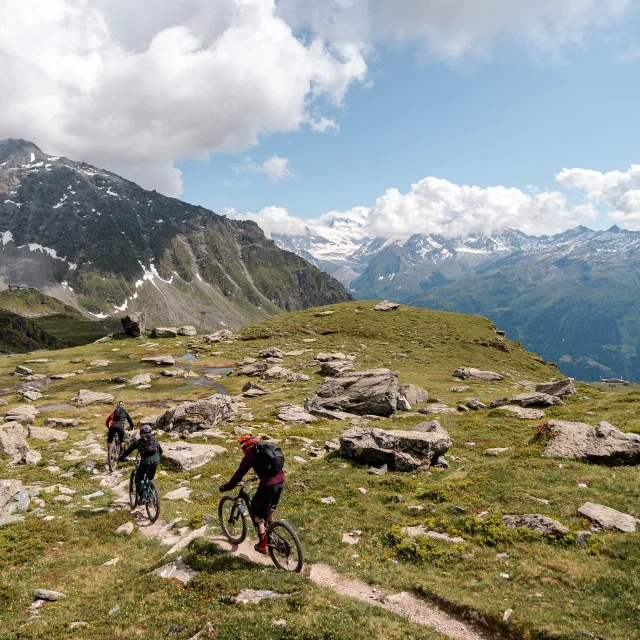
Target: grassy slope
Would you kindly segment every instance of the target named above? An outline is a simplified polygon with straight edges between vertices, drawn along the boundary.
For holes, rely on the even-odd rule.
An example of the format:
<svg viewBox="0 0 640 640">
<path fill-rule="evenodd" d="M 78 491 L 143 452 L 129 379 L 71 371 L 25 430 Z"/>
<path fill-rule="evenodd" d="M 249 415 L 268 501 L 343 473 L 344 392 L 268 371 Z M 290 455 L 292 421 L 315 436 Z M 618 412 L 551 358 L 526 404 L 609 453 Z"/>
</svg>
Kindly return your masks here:
<svg viewBox="0 0 640 640">
<path fill-rule="evenodd" d="M 317 319 L 311 311 L 274 317 L 239 332 L 251 340 L 214 345 L 192 367 L 225 366 L 272 344 L 287 350 L 310 348 L 314 351 L 286 361 L 288 367 L 313 375 L 309 383 L 270 384 L 271 395 L 248 402 L 255 414 L 254 431 L 278 437 L 288 458 L 288 483 L 280 514 L 298 528 L 309 562 L 326 561 L 341 572 L 379 585 L 384 593 L 410 589 L 441 600 L 456 609 L 474 609 L 497 625 L 507 607 L 515 610 L 509 625 L 516 637 L 579 638 L 578 631 L 585 628 L 610 640 L 637 637 L 640 619 L 639 535 L 602 533 L 586 549 L 567 542 L 555 544 L 507 530 L 493 523 L 500 513 L 541 513 L 558 519 L 575 532 L 587 526 L 575 511 L 587 499 L 638 515 L 638 468 L 613 469 L 539 457 L 542 445 L 532 442 L 536 424 L 514 420 L 489 411 L 442 416 L 440 421 L 455 439 L 448 470 L 432 473 L 369 475 L 366 469 L 331 456 L 317 462 L 287 436 L 311 437 L 319 446 L 349 427 L 324 420 L 309 426 L 285 426 L 275 420 L 275 406 L 282 401 L 302 402 L 322 382 L 314 367 L 309 367 L 314 352 L 336 349 L 357 354 L 356 369 L 387 365 L 400 372 L 400 381 L 417 383 L 452 405 L 461 399 L 448 388 L 459 383 L 449 375 L 456 366 L 478 366 L 507 374 L 503 383 L 472 383 L 472 394 L 485 401 L 511 392 L 517 379 L 548 380 L 558 373 L 513 343 L 511 354 L 473 343 L 494 338 L 491 324 L 482 318 L 407 308 L 386 314 L 371 311 L 372 303 L 333 305 L 334 315 Z M 66 638 L 68 623 L 83 619 L 92 625 L 77 634 L 84 638 L 161 637 L 172 624 L 183 624 L 187 638 L 211 619 L 221 638 L 355 638 L 434 638 L 438 635 L 312 586 L 303 579 L 245 565 L 200 542 L 182 555 L 191 565 L 204 571 L 185 589 L 149 575 L 149 571 L 162 564 L 166 549 L 137 532 L 129 539 L 116 538 L 112 531 L 129 517 L 125 511 L 87 516 L 62 508 L 47 497 L 46 512 L 60 517 L 48 524 L 29 517 L 26 522 L 0 529 L 0 597 L 8 606 L 0 608 L 1 638 Z M 142 346 L 149 341 L 124 340 L 50 353 L 51 363 L 37 366 L 39 372 L 75 370 L 69 359 L 106 357 L 113 362 L 107 369 L 53 383 L 39 404 L 68 401 L 79 388 L 109 391 L 108 377 L 150 370 L 138 360 L 147 354 L 184 354 L 188 339 L 157 341 L 158 348 Z M 191 481 L 193 504 L 163 501 L 163 519 L 182 517 L 195 526 L 205 513 L 215 513 L 220 477 L 230 476 L 240 458 L 229 426 L 229 454 L 195 471 L 158 478 L 162 494 L 200 473 L 203 478 Z M 595 422 L 604 418 L 623 429 L 635 428 L 640 395 L 635 387 L 616 393 L 581 384 L 578 399 L 548 411 L 546 416 Z M 166 401 L 207 396 L 208 391 L 163 378 L 143 393 L 129 387 L 115 392 L 124 399 L 133 415 L 157 414 Z M 75 464 L 61 458 L 72 443 L 51 446 L 31 440 L 44 456 L 35 469 L 13 468 L 0 461 L 0 476 L 53 484 L 59 480 L 44 468 L 54 460 L 64 471 Z M 395 527 L 424 523 L 462 534 L 467 543 L 452 547 L 435 541 L 416 550 L 398 541 Z M 49 415 L 83 417 L 87 424 L 69 431 L 71 441 L 84 439 L 87 428 L 102 434 L 107 407 L 92 406 L 76 411 L 42 412 L 39 423 Z M 42 610 L 42 618 L 25 626 L 30 591 L 37 586 L 64 590 L 70 598 Z M 270 588 L 295 594 L 289 600 L 242 608 L 230 601 L 242 588 Z M 87 495 L 100 484 L 83 471 L 65 483 Z M 8 374 L 22 358 L 0 357 L 1 387 L 14 383 Z M 402 416 L 375 425 L 403 430 L 422 419 Z M 341 544 L 342 533 L 358 529 L 364 532 L 357 548 Z M 247 379 L 235 376 L 224 382 L 231 393 L 237 393 Z M 486 447 L 508 446 L 511 450 L 498 458 L 484 455 Z M 289 621 L 285 631 L 272 627 L 272 620 L 283 617 Z M 489 510 L 489 524 L 482 525 L 473 515 Z M 122 558 L 116 567 L 98 567 L 111 557 Z M 105 615 L 117 603 L 122 610 L 115 619 Z M 426 511 L 410 514 L 407 505 L 424 505 Z M 108 492 L 94 506 L 107 505 L 114 496 Z M 335 496 L 335 505 L 322 505 L 320 497 Z M 453 505 L 464 507 L 469 515 L 454 515 Z M 532 502 L 530 496 L 549 499 L 549 506 Z M 497 561 L 496 552 L 509 552 L 508 560 Z M 305 464 L 293 462 L 295 454 L 310 460 Z M 16 404 L 17 394 L 5 398 Z"/>
</svg>

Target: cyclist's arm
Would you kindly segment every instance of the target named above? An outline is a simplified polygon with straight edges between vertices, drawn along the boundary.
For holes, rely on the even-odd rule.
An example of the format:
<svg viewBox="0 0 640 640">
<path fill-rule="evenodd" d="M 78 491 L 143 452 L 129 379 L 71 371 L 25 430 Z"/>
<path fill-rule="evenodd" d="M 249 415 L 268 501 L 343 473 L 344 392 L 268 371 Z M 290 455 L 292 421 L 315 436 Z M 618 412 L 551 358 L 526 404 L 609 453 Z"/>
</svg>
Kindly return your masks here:
<svg viewBox="0 0 640 640">
<path fill-rule="evenodd" d="M 107 418 L 105 423 L 108 428 L 110 428 L 113 422 L 115 412 L 112 412 Z"/>
<path fill-rule="evenodd" d="M 130 446 L 119 456 L 119 459 L 122 460 L 126 459 L 138 446 L 138 440 L 137 440 L 133 442 L 132 442 Z"/>
<path fill-rule="evenodd" d="M 158 444 L 158 450 L 161 456 L 162 454 L 163 456 L 163 450 L 159 442 Z"/>
<path fill-rule="evenodd" d="M 134 429 L 135 428 L 132 419 L 128 413 L 126 415 L 126 419 L 128 422 L 130 429 Z"/>
<path fill-rule="evenodd" d="M 238 469 L 226 485 L 224 485 L 225 489 L 223 490 L 230 490 L 236 487 L 237 485 L 252 467 L 252 464 L 245 454 L 245 456 L 240 463 Z"/>
</svg>

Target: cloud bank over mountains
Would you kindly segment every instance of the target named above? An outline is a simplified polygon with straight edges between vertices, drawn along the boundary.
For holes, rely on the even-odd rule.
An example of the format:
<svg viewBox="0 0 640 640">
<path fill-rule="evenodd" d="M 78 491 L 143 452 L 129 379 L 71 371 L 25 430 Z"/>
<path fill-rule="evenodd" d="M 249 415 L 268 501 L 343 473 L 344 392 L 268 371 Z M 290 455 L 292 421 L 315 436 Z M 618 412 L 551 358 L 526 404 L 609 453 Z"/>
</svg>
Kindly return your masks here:
<svg viewBox="0 0 640 640">
<path fill-rule="evenodd" d="M 367 68 L 379 45 L 413 43 L 428 57 L 453 61 L 469 56 L 488 58 L 498 42 L 506 41 L 524 47 L 534 55 L 560 56 L 566 47 L 581 47 L 588 37 L 624 16 L 629 0 L 500 0 L 444 2 L 433 0 L 197 0 L 0 0 L 0 65 L 3 70 L 3 90 L 0 96 L 0 137 L 27 137 L 54 154 L 80 158 L 110 169 L 168 195 L 179 195 L 183 186 L 177 160 L 206 157 L 217 152 L 240 153 L 255 145 L 260 136 L 295 131 L 305 127 L 318 132 L 335 131 L 338 125 L 327 115 L 326 106 L 341 105 L 351 85 L 370 81 Z M 386 212 L 400 205 L 408 219 L 418 203 L 446 200 L 442 213 L 457 202 L 500 200 L 510 216 L 531 207 L 550 217 L 565 206 L 557 195 L 543 203 L 511 190 L 469 194 L 446 183 L 421 183 L 409 194 L 385 193 L 381 207 Z M 285 175 L 289 167 L 273 162 L 263 170 L 274 181 Z M 384 211 L 373 217 L 383 223 Z"/>
<path fill-rule="evenodd" d="M 357 207 L 348 211 L 327 213 L 317 219 L 304 219 L 293 216 L 285 209 L 273 206 L 267 207 L 257 213 L 240 213 L 228 208 L 222 212 L 234 218 L 255 220 L 269 236 L 274 233 L 321 236 L 338 220 L 350 220 L 363 236 L 405 240 L 414 234 L 441 234 L 452 238 L 479 233 L 489 234 L 507 228 L 519 229 L 530 235 L 553 234 L 581 224 L 588 226 L 600 216 L 599 207 L 605 206 L 608 220 L 629 229 L 640 229 L 640 165 L 632 165 L 627 172 L 615 171 L 606 173 L 578 168 L 564 169 L 555 177 L 561 190 L 527 193 L 515 188 L 457 185 L 442 179 L 428 177 L 412 185 L 407 194 L 391 187 L 370 207 Z M 568 195 L 575 197 L 578 203 L 573 205 Z"/>
</svg>

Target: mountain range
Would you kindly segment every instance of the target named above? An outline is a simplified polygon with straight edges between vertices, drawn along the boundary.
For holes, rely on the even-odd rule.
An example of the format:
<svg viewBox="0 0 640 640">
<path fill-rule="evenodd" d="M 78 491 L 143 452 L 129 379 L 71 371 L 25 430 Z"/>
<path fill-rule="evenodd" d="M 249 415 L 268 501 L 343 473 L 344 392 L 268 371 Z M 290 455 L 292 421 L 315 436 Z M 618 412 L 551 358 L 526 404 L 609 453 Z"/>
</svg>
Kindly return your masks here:
<svg viewBox="0 0 640 640">
<path fill-rule="evenodd" d="M 342 284 L 297 255 L 277 247 L 254 222 L 232 220 L 208 210 L 146 190 L 124 178 L 85 163 L 46 154 L 31 142 L 11 138 L 0 142 L 0 286 L 12 284 L 34 287 L 95 318 L 103 319 L 138 310 L 146 311 L 150 324 L 195 324 L 204 328 L 237 327 L 286 310 L 302 309 L 352 299 Z"/>
<path fill-rule="evenodd" d="M 484 315 L 547 360 L 556 362 L 564 374 L 588 381 L 611 376 L 640 380 L 639 338 L 640 334 L 640 233 L 617 228 L 596 231 L 580 226 L 553 236 L 530 236 L 518 230 L 507 229 L 492 234 L 453 238 L 435 234 L 415 234 L 406 241 L 367 237 L 365 220 L 353 217 L 336 218 L 327 231 L 303 236 L 273 235 L 275 242 L 280 246 L 296 252 L 341 280 L 357 299 L 387 299 L 423 307 Z"/>
</svg>

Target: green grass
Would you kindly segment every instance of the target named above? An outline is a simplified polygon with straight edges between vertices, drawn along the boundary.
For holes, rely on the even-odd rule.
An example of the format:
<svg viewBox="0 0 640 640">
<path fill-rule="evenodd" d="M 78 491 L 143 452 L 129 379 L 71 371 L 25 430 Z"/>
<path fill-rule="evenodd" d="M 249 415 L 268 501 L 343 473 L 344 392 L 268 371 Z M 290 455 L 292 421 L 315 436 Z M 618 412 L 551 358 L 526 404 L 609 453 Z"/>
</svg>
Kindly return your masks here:
<svg viewBox="0 0 640 640">
<path fill-rule="evenodd" d="M 80 316 L 64 314 L 55 314 L 44 316 L 37 319 L 37 324 L 48 333 L 56 337 L 62 346 L 69 347 L 80 346 L 92 342 L 106 335 L 109 333 L 101 323 L 90 321 Z"/>
<path fill-rule="evenodd" d="M 271 344 L 286 350 L 312 349 L 299 357 L 286 357 L 286 367 L 312 375 L 310 382 L 265 384 L 271 394 L 247 402 L 254 412 L 253 431 L 278 438 L 287 458 L 287 485 L 280 512 L 298 531 L 309 562 L 326 561 L 340 573 L 374 584 L 385 594 L 408 590 L 440 602 L 454 611 L 476 611 L 497 629 L 507 608 L 515 610 L 507 628 L 518 638 L 578 639 L 581 628 L 613 640 L 639 637 L 640 622 L 640 535 L 609 533 L 595 534 L 587 547 L 576 545 L 572 536 L 556 541 L 501 527 L 502 513 L 539 513 L 558 519 L 573 532 L 588 526 L 576 509 L 590 500 L 639 516 L 639 468 L 614 468 L 540 457 L 544 444 L 535 440 L 536 424 L 489 411 L 439 416 L 454 440 L 449 469 L 375 477 L 364 467 L 331 455 L 315 461 L 293 436 L 311 438 L 318 447 L 350 427 L 344 423 L 321 421 L 308 426 L 284 425 L 275 419 L 278 402 L 302 403 L 322 382 L 316 366 L 309 366 L 315 352 L 333 350 L 357 354 L 356 369 L 388 366 L 399 372 L 400 381 L 418 384 L 453 406 L 469 395 L 486 401 L 516 392 L 515 383 L 523 379 L 546 381 L 560 374 L 510 340 L 508 354 L 493 347 L 496 333 L 487 319 L 404 307 L 393 313 L 375 313 L 370 302 L 333 305 L 334 316 L 315 318 L 315 310 L 278 316 L 239 331 L 241 340 L 205 346 L 201 338 L 122 340 L 52 352 L 49 363 L 33 366 L 38 372 L 71 371 L 99 357 L 111 360 L 109 367 L 51 384 L 37 405 L 68 401 L 81 388 L 110 391 L 109 377 L 157 370 L 138 361 L 146 355 L 184 354 L 189 343 L 204 347 L 192 370 L 228 365 Z M 437 634 L 311 585 L 306 579 L 246 565 L 201 541 L 182 554 L 187 563 L 203 572 L 185 588 L 150 575 L 167 549 L 137 532 L 129 539 L 116 538 L 112 531 L 130 516 L 121 511 L 85 517 L 47 499 L 46 512 L 61 517 L 47 524 L 34 519 L 0 529 L 0 606 L 1 638 L 67 637 L 69 622 L 85 619 L 91 626 L 75 633 L 82 638 L 164 637 L 170 625 L 182 624 L 187 639 L 210 619 L 221 638 L 438 638 Z M 179 517 L 197 524 L 206 513 L 216 513 L 220 477 L 229 477 L 240 460 L 232 425 L 223 427 L 229 441 L 212 438 L 196 440 L 226 446 L 230 453 L 190 472 L 157 477 L 163 494 L 189 479 L 193 503 L 163 501 L 163 520 Z M 633 386 L 614 391 L 578 383 L 578 395 L 564 406 L 546 410 L 547 417 L 596 423 L 605 419 L 623 430 L 637 430 L 640 394 Z M 41 463 L 25 470 L 0 461 L 0 476 L 50 484 L 59 481 L 44 468 L 53 461 L 64 471 L 76 465 L 60 456 L 90 430 L 102 434 L 109 407 L 97 406 L 40 414 L 38 424 L 49 415 L 83 418 L 87 424 L 68 430 L 71 442 L 50 445 L 31 440 L 44 456 Z M 125 401 L 132 415 L 159 414 L 166 403 L 207 396 L 212 392 L 171 379 L 156 379 L 145 393 L 128 387 L 112 392 Z M 409 545 L 398 529 L 420 523 L 465 539 L 460 546 L 431 540 Z M 70 598 L 44 608 L 41 618 L 26 625 L 32 588 L 59 588 Z M 243 608 L 231 600 L 242 588 L 266 588 L 292 594 L 290 599 Z M 502 372 L 506 380 L 497 383 L 459 382 L 449 375 L 457 366 L 472 366 Z M 82 493 L 94 492 L 99 484 L 83 471 L 64 483 Z M 8 374 L 24 357 L 0 357 L 0 377 L 3 388 L 16 383 Z M 383 428 L 406 429 L 424 419 L 400 416 L 374 424 Z M 343 532 L 362 530 L 361 542 L 354 547 L 341 543 Z M 248 379 L 234 375 L 223 382 L 236 395 Z M 487 447 L 510 447 L 501 457 L 485 455 Z M 99 568 L 102 561 L 120 556 L 117 567 Z M 467 383 L 473 390 L 459 395 L 449 389 Z M 107 492 L 94 506 L 107 506 L 114 497 Z M 122 609 L 116 618 L 106 616 L 115 603 Z M 285 629 L 271 625 L 279 617 L 289 621 Z M 332 506 L 319 501 L 328 495 L 337 499 Z M 422 505 L 423 512 L 408 511 L 409 505 Z M 20 399 L 16 394 L 5 396 L 11 405 Z M 86 360 L 81 365 L 68 362 L 77 356 Z M 295 463 L 292 456 L 302 456 L 308 463 Z M 548 505 L 538 504 L 532 497 L 550 500 Z M 499 552 L 508 552 L 508 560 L 495 558 Z"/>
</svg>

